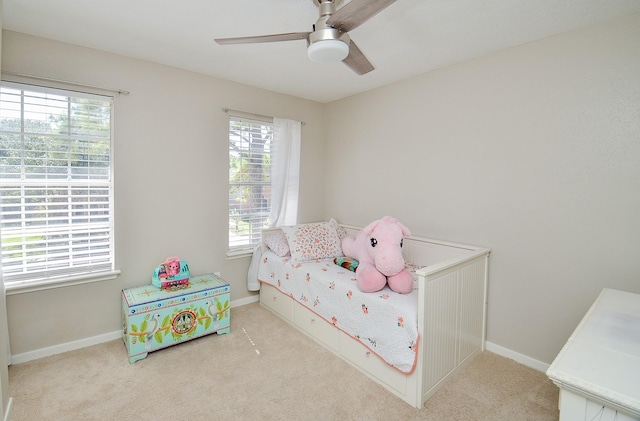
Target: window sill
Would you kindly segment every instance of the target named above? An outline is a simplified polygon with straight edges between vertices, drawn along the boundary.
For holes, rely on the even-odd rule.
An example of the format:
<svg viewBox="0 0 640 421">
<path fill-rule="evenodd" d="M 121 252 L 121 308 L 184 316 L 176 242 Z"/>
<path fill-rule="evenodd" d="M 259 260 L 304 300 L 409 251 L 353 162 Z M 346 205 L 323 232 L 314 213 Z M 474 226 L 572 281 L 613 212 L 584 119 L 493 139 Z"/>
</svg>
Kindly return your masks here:
<svg viewBox="0 0 640 421">
<path fill-rule="evenodd" d="M 226 254 L 226 258 L 229 259 L 234 259 L 247 257 L 251 257 L 253 253 L 253 251 L 247 250 L 243 250 L 241 251 L 228 251 Z"/>
<path fill-rule="evenodd" d="M 48 280 L 12 285 L 6 285 L 6 295 L 14 295 L 33 292 L 59 288 L 90 283 L 112 280 L 116 278 L 120 274 L 120 270 L 109 271 L 98 274 L 78 276 L 76 277 L 57 280 Z"/>
</svg>

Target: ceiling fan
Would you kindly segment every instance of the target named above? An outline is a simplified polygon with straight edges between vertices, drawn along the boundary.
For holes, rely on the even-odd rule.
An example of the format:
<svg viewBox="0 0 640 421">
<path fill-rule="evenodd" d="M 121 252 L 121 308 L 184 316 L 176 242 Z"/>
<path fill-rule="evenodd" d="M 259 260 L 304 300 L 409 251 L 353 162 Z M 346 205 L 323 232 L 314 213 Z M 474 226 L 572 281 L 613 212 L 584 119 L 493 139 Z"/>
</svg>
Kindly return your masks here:
<svg viewBox="0 0 640 421">
<path fill-rule="evenodd" d="M 312 0 L 319 4 L 319 17 L 313 26 L 313 32 L 299 32 L 270 35 L 215 39 L 216 43 L 223 45 L 286 41 L 306 39 L 308 46 L 307 51 L 310 59 L 319 62 L 332 62 L 341 61 L 359 75 L 363 75 L 373 70 L 373 66 L 358 47 L 350 38 L 348 32 L 356 28 L 396 1 L 397 0 L 352 0 L 338 10 L 335 5 L 342 0 Z"/>
</svg>

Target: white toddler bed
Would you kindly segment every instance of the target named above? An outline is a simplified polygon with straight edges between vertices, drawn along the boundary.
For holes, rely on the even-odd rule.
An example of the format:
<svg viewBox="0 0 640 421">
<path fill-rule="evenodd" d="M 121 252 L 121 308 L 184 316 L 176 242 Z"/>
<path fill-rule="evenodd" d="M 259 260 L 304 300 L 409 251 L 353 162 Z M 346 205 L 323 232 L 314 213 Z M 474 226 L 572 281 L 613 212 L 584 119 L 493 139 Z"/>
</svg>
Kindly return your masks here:
<svg viewBox="0 0 640 421">
<path fill-rule="evenodd" d="M 298 261 L 289 255 L 279 256 L 264 243 L 266 239 L 282 233 L 279 227 L 262 232 L 262 256 L 258 277 L 261 283 L 260 303 L 357 368 L 391 392 L 413 406 L 420 408 L 450 376 L 484 349 L 486 294 L 489 249 L 414 237 L 404 238 L 403 254 L 408 267 L 416 280 L 413 292 L 405 295 L 396 293 L 387 288 L 375 293 L 363 293 L 358 290 L 354 273 L 335 264 L 332 257 Z M 343 226 L 349 235 L 355 235 L 360 228 Z M 316 230 L 308 235 L 319 235 Z"/>
</svg>

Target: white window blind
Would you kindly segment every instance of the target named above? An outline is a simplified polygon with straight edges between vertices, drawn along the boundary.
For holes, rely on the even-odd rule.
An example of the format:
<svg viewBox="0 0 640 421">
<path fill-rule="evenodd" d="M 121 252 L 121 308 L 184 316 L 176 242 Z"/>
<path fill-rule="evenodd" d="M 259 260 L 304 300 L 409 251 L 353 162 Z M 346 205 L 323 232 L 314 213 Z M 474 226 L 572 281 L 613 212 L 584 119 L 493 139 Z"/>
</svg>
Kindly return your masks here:
<svg viewBox="0 0 640 421">
<path fill-rule="evenodd" d="M 271 150 L 273 134 L 273 123 L 232 116 L 229 119 L 229 251 L 239 253 L 252 251 L 254 246 L 259 242 L 262 229 L 269 227 L 269 216 L 271 208 Z"/>
<path fill-rule="evenodd" d="M 103 96 L 4 82 L 0 88 L 0 236 L 2 260 L 2 275 L 7 289 L 24 285 L 62 282 L 72 278 L 90 277 L 114 271 L 113 228 L 112 140 L 112 98 Z"/>
</svg>

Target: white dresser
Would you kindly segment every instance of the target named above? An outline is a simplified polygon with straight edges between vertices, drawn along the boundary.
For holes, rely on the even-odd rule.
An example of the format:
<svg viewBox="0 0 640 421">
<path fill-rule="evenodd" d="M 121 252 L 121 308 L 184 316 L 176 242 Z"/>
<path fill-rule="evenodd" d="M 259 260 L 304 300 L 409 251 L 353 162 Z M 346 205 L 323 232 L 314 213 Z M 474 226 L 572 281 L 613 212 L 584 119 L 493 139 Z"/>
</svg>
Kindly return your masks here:
<svg viewBox="0 0 640 421">
<path fill-rule="evenodd" d="M 619 421 L 640 420 L 640 295 L 611 289 L 604 289 L 591 307 L 547 371 L 547 375 L 560 389 L 560 420 L 606 420 Z"/>
</svg>

